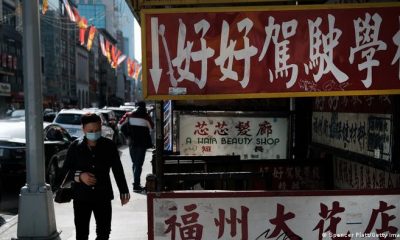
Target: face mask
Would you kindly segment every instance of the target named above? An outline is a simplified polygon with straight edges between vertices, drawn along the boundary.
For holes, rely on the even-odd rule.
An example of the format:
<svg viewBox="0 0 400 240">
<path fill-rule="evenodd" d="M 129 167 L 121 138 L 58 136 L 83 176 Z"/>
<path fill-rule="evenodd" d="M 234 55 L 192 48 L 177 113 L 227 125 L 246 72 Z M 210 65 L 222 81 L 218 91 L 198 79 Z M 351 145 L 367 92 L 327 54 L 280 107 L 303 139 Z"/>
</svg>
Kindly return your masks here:
<svg viewBox="0 0 400 240">
<path fill-rule="evenodd" d="M 86 135 L 85 135 L 88 140 L 93 141 L 97 141 L 101 136 L 101 131 L 97 131 L 99 132 L 87 132 Z"/>
</svg>

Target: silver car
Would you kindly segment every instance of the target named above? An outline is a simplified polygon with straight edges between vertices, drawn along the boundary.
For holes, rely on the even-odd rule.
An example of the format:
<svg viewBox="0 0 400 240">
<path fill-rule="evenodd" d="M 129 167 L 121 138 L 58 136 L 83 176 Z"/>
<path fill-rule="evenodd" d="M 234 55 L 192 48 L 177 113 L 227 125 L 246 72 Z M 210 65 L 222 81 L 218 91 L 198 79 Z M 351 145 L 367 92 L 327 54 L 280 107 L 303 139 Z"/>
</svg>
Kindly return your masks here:
<svg viewBox="0 0 400 240">
<path fill-rule="evenodd" d="M 74 109 L 62 109 L 57 115 L 54 119 L 53 122 L 58 124 L 65 128 L 69 133 L 72 136 L 74 136 L 78 138 L 82 137 L 84 135 L 81 124 L 81 116 L 89 112 L 93 112 L 99 115 L 102 121 L 102 136 L 110 139 L 113 140 L 114 134 L 114 130 L 109 126 L 108 126 L 107 122 L 104 117 L 100 112 L 86 110 Z"/>
</svg>

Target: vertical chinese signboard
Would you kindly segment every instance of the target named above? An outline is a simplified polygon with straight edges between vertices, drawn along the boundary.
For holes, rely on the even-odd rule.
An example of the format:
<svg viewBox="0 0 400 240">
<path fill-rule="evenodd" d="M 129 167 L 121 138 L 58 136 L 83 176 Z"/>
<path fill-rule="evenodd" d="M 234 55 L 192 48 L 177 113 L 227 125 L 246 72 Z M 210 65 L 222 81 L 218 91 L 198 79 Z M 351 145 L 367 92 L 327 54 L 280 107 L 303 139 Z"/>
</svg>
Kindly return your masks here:
<svg viewBox="0 0 400 240">
<path fill-rule="evenodd" d="M 369 239 L 400 239 L 400 211 L 399 192 L 385 193 L 381 192 L 343 192 L 334 191 L 325 193 L 297 192 L 277 193 L 269 192 L 225 192 L 201 193 L 200 192 L 148 194 L 149 234 L 149 239 L 168 240 L 190 239 L 197 240 L 221 239 L 238 240 L 276 239 L 305 240 L 318 240 L 341 239 L 346 240 Z"/>
<path fill-rule="evenodd" d="M 232 115 L 231 116 L 221 115 L 214 116 L 210 115 L 208 116 L 181 114 L 179 117 L 179 151 L 184 155 L 240 155 L 242 160 L 251 159 L 286 159 L 288 148 L 288 118 L 280 117 L 263 117 Z"/>
<path fill-rule="evenodd" d="M 143 65 L 144 93 L 148 99 L 206 99 L 309 96 L 400 94 L 400 77 L 399 73 L 400 55 L 400 4 L 396 3 L 381 4 L 327 5 L 275 7 L 164 9 L 151 9 L 142 11 Z"/>
</svg>

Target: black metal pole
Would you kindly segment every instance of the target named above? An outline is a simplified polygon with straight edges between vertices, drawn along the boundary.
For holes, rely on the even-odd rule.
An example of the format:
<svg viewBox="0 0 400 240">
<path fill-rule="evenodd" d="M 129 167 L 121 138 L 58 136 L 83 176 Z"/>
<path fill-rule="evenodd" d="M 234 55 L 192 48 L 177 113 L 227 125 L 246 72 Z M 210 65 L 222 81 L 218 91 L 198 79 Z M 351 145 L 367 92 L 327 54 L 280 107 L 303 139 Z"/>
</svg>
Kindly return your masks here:
<svg viewBox="0 0 400 240">
<path fill-rule="evenodd" d="M 156 101 L 155 105 L 156 107 L 155 111 L 156 117 L 156 143 L 155 158 L 155 162 L 157 182 L 157 191 L 161 191 L 164 189 L 163 174 L 164 174 L 163 167 L 163 158 L 162 158 L 164 146 L 163 133 L 163 102 L 161 101 Z"/>
</svg>

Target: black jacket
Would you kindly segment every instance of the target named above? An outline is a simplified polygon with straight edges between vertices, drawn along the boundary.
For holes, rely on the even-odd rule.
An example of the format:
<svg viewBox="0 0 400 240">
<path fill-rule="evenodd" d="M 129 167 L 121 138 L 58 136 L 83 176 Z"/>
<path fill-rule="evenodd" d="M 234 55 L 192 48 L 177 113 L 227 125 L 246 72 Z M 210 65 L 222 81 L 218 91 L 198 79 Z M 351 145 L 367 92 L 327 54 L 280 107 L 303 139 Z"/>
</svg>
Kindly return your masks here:
<svg viewBox="0 0 400 240">
<path fill-rule="evenodd" d="M 94 186 L 88 186 L 75 180 L 80 178 L 75 178 L 73 199 L 83 201 L 99 201 L 112 200 L 114 197 L 110 177 L 110 169 L 112 169 L 120 194 L 128 194 L 129 190 L 126 181 L 123 168 L 120 159 L 118 150 L 115 144 L 109 139 L 102 137 L 97 140 L 96 147 L 91 150 L 87 144 L 87 139 L 84 137 L 76 140 L 72 143 L 68 150 L 66 160 L 64 166 L 64 171 L 70 171 L 69 179 L 74 180 L 74 176 L 79 176 L 80 173 L 85 172 L 89 172 L 95 175 L 97 181 Z"/>
<path fill-rule="evenodd" d="M 122 124 L 121 125 L 121 130 L 126 137 L 129 137 L 130 141 L 130 146 L 134 147 L 151 148 L 153 145 L 150 133 L 150 129 L 154 129 L 154 124 L 150 116 L 143 110 L 138 110 L 136 111 L 125 114 L 121 120 Z"/>
</svg>

